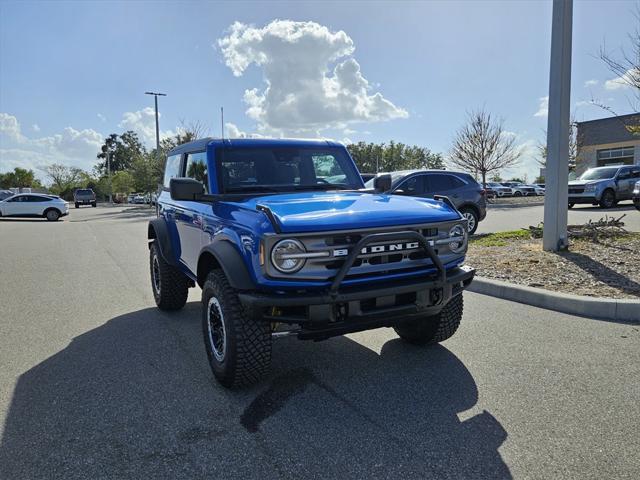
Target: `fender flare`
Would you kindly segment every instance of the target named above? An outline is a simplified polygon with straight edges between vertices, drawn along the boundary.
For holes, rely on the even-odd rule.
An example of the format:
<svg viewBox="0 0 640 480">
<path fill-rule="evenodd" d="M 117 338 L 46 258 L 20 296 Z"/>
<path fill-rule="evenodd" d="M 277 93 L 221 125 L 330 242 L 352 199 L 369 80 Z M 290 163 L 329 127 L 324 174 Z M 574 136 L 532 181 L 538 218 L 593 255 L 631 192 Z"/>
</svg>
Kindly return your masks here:
<svg viewBox="0 0 640 480">
<path fill-rule="evenodd" d="M 221 268 L 230 284 L 234 289 L 241 290 L 255 290 L 256 286 L 248 270 L 245 262 L 241 254 L 231 241 L 222 239 L 205 246 L 201 251 L 199 257 L 197 270 L 197 278 L 199 286 L 203 285 L 210 270 L 214 268 Z"/>
<path fill-rule="evenodd" d="M 159 247 L 160 253 L 165 261 L 171 265 L 177 266 L 177 264 L 171 243 L 165 219 L 157 218 L 150 221 L 148 225 L 148 240 L 156 241 Z M 149 249 L 151 246 L 151 242 L 149 242 Z"/>
</svg>

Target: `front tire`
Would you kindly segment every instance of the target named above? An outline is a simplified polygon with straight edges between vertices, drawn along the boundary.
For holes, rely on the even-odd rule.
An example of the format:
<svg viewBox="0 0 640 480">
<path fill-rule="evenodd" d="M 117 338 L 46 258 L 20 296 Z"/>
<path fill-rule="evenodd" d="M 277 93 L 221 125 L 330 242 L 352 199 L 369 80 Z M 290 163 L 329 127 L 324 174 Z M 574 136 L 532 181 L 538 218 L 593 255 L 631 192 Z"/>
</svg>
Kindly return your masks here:
<svg viewBox="0 0 640 480">
<path fill-rule="evenodd" d="M 518 191 L 515 191 L 513 194 L 514 197 L 519 197 L 523 195 L 522 192 Z"/>
<path fill-rule="evenodd" d="M 150 270 L 152 290 L 156 304 L 161 310 L 170 311 L 180 310 L 186 303 L 188 295 L 189 281 L 187 277 L 175 267 L 166 262 L 162 256 L 156 241 L 151 244 L 150 253 Z"/>
<path fill-rule="evenodd" d="M 461 293 L 452 298 L 438 314 L 429 316 L 416 318 L 399 323 L 394 329 L 399 336 L 405 341 L 412 344 L 421 345 L 438 343 L 448 339 L 456 332 L 460 324 L 463 313 L 463 294 Z"/>
<path fill-rule="evenodd" d="M 616 203 L 616 199 L 614 191 L 610 189 L 606 189 L 603 193 L 599 203 L 600 207 L 604 209 L 613 208 Z"/>
<path fill-rule="evenodd" d="M 94 202 L 90 205 L 94 208 L 96 208 L 97 207 L 96 202 Z"/>
<path fill-rule="evenodd" d="M 208 276 L 202 291 L 202 325 L 205 346 L 211 369 L 218 382 L 229 389 L 255 383 L 268 372 L 271 361 L 271 334 L 269 322 L 251 318 L 238 299 L 237 291 L 230 286 L 223 272 L 214 269 Z"/>
<path fill-rule="evenodd" d="M 75 203 L 75 208 L 78 209 L 79 208 L 79 204 L 77 203 Z"/>
<path fill-rule="evenodd" d="M 462 208 L 460 211 L 463 216 L 468 222 L 468 232 L 470 235 L 475 233 L 478 227 L 478 222 L 479 222 L 477 213 L 471 208 Z"/>
</svg>

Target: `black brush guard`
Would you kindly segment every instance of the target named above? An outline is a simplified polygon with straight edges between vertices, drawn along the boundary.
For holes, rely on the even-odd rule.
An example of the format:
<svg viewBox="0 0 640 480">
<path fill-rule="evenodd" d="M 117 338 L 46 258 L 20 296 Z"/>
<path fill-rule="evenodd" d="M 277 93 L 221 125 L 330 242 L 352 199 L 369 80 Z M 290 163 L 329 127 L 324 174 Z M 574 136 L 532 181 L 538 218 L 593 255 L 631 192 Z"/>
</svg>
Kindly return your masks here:
<svg viewBox="0 0 640 480">
<path fill-rule="evenodd" d="M 430 315 L 438 313 L 452 297 L 462 292 L 472 281 L 476 270 L 465 266 L 451 268 L 448 272 L 425 237 L 414 231 L 371 234 L 361 239 L 351 250 L 327 290 L 283 293 L 239 292 L 239 300 L 253 315 L 274 322 L 299 324 L 302 328 L 297 332 L 298 338 L 320 340 L 333 336 L 385 326 L 392 326 L 400 320 L 412 315 Z M 391 281 L 380 286 L 362 285 L 343 287 L 342 283 L 364 248 L 373 243 L 393 242 L 397 240 L 412 240 L 418 243 L 436 268 L 436 273 L 428 276 Z M 398 298 L 411 298 L 406 303 L 399 303 Z M 374 308 L 364 308 L 373 304 Z"/>
</svg>

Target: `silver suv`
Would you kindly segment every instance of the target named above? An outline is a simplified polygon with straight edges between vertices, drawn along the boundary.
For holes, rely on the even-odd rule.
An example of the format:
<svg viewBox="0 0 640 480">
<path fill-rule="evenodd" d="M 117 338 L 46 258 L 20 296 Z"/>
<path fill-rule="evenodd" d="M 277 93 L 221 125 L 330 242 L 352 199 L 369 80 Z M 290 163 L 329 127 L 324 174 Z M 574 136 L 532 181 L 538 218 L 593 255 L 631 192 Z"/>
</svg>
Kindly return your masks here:
<svg viewBox="0 0 640 480">
<path fill-rule="evenodd" d="M 612 208 L 621 200 L 631 200 L 634 185 L 640 178 L 640 165 L 632 166 L 612 166 L 592 168 L 583 173 L 577 180 L 570 181 L 568 187 L 568 205 L 570 209 L 576 204 L 588 204 L 599 205 L 603 208 Z"/>
</svg>

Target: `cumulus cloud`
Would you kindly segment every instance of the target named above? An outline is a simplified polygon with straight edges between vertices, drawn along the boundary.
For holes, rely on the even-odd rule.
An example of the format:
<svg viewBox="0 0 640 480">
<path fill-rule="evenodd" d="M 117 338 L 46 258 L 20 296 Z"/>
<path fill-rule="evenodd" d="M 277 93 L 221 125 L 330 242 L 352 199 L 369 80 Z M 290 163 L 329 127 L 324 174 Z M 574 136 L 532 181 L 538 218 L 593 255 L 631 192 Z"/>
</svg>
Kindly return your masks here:
<svg viewBox="0 0 640 480">
<path fill-rule="evenodd" d="M 595 79 L 591 79 L 586 81 L 585 80 L 584 86 L 585 88 L 588 87 L 597 85 L 599 82 L 599 81 Z"/>
<path fill-rule="evenodd" d="M 147 107 L 140 110 L 132 112 L 126 112 L 123 114 L 122 119 L 118 126 L 124 130 L 131 130 L 138 134 L 142 142 L 148 146 L 155 146 L 155 108 Z M 165 131 L 160 131 L 160 139 L 168 137 L 174 136 L 175 132 L 169 130 Z M 159 112 L 159 119 L 163 115 Z"/>
<path fill-rule="evenodd" d="M 5 171 L 18 167 L 37 169 L 49 163 L 60 163 L 76 166 L 85 169 L 91 169 L 96 161 L 96 156 L 104 139 L 101 134 L 92 129 L 78 130 L 72 127 L 65 127 L 61 133 L 43 137 L 30 138 L 24 135 L 21 130 L 20 124 L 15 116 L 5 113 L 0 113 L 0 136 L 2 147 L 0 151 L 0 168 Z"/>
<path fill-rule="evenodd" d="M 352 57 L 355 49 L 353 41 L 343 30 L 335 32 L 315 22 L 297 22 L 285 20 L 275 20 L 262 28 L 258 28 L 237 22 L 231 26 L 226 36 L 217 41 L 225 62 L 235 76 L 241 76 L 253 64 L 261 68 L 266 87 L 246 89 L 243 99 L 247 106 L 247 115 L 257 122 L 259 131 L 275 134 L 314 135 L 327 128 L 344 128 L 349 123 L 381 121 L 408 117 L 408 112 L 389 101 L 379 92 L 372 92 L 372 86 L 362 74 L 359 63 Z"/>
<path fill-rule="evenodd" d="M 549 98 L 550 97 L 546 96 L 544 97 L 540 97 L 539 100 L 539 106 L 538 111 L 533 115 L 536 117 L 547 117 L 548 115 L 548 110 Z"/>
<path fill-rule="evenodd" d="M 35 132 L 40 132 L 41 129 L 38 124 L 33 124 L 32 126 L 32 130 Z"/>
<path fill-rule="evenodd" d="M 255 133 L 249 133 L 240 129 L 236 124 L 229 122 L 225 122 L 225 138 L 267 138 L 267 136 L 261 134 Z"/>
<path fill-rule="evenodd" d="M 610 90 L 616 90 L 626 88 L 628 88 L 632 85 L 640 83 L 640 69 L 635 69 L 633 68 L 626 71 L 622 76 L 612 79 L 605 81 L 604 85 L 605 89 Z"/>
</svg>

